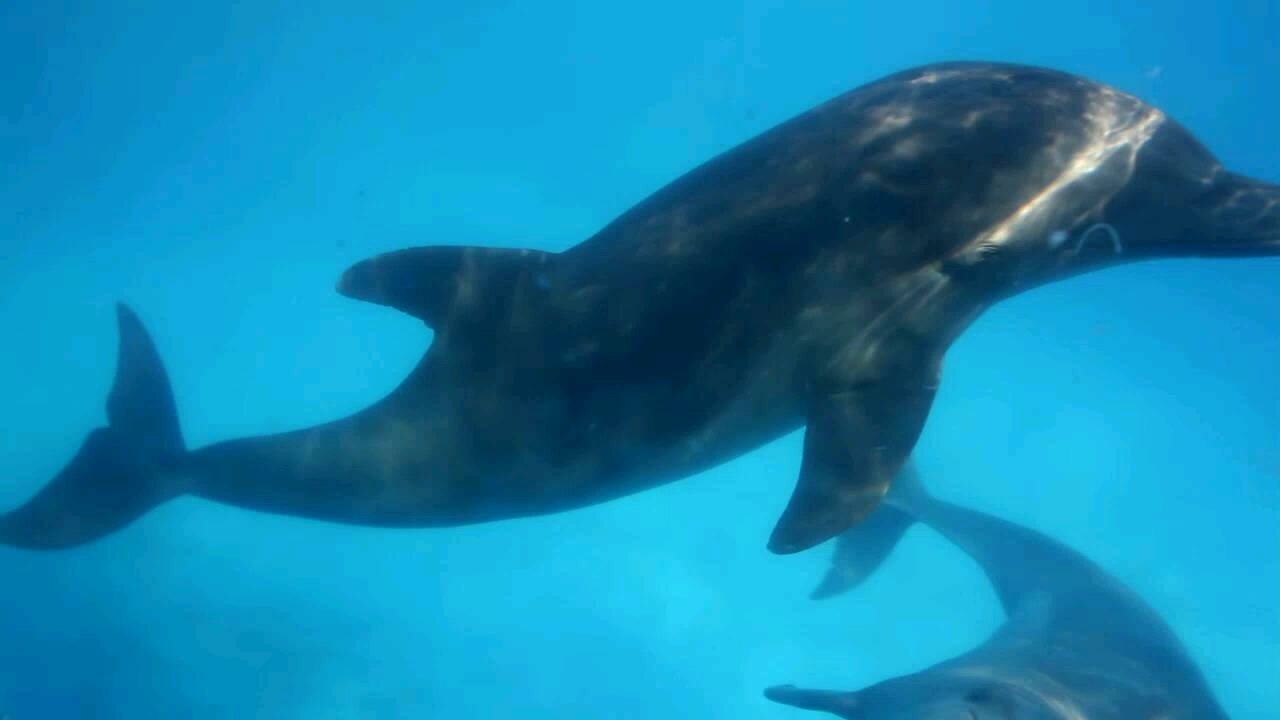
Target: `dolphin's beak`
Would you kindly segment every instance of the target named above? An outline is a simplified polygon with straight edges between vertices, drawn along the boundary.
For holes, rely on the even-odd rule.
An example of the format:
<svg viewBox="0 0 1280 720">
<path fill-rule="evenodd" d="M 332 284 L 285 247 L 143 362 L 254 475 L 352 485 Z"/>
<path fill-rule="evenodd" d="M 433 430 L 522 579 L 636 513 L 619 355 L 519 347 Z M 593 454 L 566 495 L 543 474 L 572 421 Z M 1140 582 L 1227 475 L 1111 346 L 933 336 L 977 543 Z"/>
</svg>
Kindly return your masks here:
<svg viewBox="0 0 1280 720">
<path fill-rule="evenodd" d="M 767 688 L 764 692 L 766 699 L 803 709 L 823 711 L 845 718 L 853 718 L 859 704 L 856 693 L 798 688 L 793 685 L 783 685 Z"/>
<path fill-rule="evenodd" d="M 1114 228 L 1109 234 L 1115 241 L 1116 254 L 1132 259 L 1191 257 L 1225 258 L 1236 257 L 1260 257 L 1280 255 L 1280 186 L 1228 172 L 1219 170 L 1215 177 L 1202 183 L 1172 184 L 1136 190 L 1133 200 L 1116 203 L 1117 216 L 1128 218 L 1116 234 Z M 1093 250 L 1107 249 L 1106 234 L 1098 232 L 1091 237 Z M 1131 213 L 1125 210 L 1140 209 Z"/>
<path fill-rule="evenodd" d="M 1191 254 L 1208 257 L 1247 257 L 1280 255 L 1280 186 L 1239 175 L 1229 173 L 1214 184 L 1214 188 L 1196 203 L 1196 210 L 1203 221 L 1203 237 L 1192 240 Z"/>
</svg>

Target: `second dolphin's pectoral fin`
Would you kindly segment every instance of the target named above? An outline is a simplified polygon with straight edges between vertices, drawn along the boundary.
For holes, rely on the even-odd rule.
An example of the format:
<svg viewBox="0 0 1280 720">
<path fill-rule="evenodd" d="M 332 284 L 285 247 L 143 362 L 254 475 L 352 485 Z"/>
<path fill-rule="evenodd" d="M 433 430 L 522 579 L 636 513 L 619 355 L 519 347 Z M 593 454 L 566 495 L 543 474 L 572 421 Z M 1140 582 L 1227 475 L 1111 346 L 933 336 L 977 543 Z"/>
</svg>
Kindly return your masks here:
<svg viewBox="0 0 1280 720">
<path fill-rule="evenodd" d="M 916 443 L 936 393 L 936 378 L 908 383 L 894 379 L 859 385 L 844 391 L 819 394 L 812 401 L 806 427 L 802 465 L 796 488 L 769 541 L 769 550 L 782 554 L 802 551 L 834 537 L 869 515 L 878 505 Z"/>
<path fill-rule="evenodd" d="M 884 503 L 863 520 L 838 536 L 832 561 L 828 571 L 809 598 L 816 600 L 830 598 L 857 587 L 867 580 L 883 563 L 914 522 L 913 517 L 893 507 L 888 503 Z"/>
<path fill-rule="evenodd" d="M 393 307 L 421 319 L 433 329 L 440 330 L 459 317 L 491 317 L 507 308 L 519 290 L 544 291 L 549 281 L 547 273 L 553 254 L 535 250 L 454 246 L 428 246 L 389 252 L 357 263 L 344 272 L 337 286 L 339 292 L 349 297 Z"/>
</svg>

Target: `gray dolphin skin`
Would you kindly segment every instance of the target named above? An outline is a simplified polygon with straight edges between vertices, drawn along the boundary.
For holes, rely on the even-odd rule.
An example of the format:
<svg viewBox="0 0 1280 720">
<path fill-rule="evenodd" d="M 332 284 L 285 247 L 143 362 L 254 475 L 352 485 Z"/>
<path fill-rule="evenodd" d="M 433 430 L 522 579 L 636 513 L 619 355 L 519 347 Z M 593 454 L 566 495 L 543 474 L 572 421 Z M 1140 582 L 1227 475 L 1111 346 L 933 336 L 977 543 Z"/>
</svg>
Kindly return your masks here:
<svg viewBox="0 0 1280 720">
<path fill-rule="evenodd" d="M 104 427 L 92 431 L 70 464 L 26 504 L 0 518 L 0 542 L 28 548 L 65 548 L 110 534 L 166 500 L 185 493 L 246 508 L 346 523 L 402 527 L 448 526 L 555 512 L 604 501 L 689 476 L 806 426 L 802 465 L 796 488 L 768 543 L 774 553 L 797 552 L 838 535 L 874 510 L 918 438 L 935 395 L 944 351 L 984 310 L 999 300 L 1043 283 L 1128 261 L 1188 256 L 1271 256 L 1280 254 L 1280 187 L 1230 173 L 1184 129 L 1159 110 L 1109 87 L 1061 72 L 1006 64 L 950 63 L 908 70 L 848 92 L 745 142 L 682 176 L 565 252 L 440 246 L 394 251 L 354 265 L 339 279 L 340 293 L 408 312 L 435 330 L 431 346 L 412 373 L 388 396 L 350 417 L 293 432 L 226 441 L 191 451 L 185 448 L 166 372 L 135 313 L 121 307 L 119 360 Z"/>
<path fill-rule="evenodd" d="M 913 674 L 889 679 L 855 692 L 800 689 L 791 685 L 769 688 L 764 694 L 774 701 L 858 720 L 1225 720 L 1225 715 L 1193 661 L 1167 624 L 1134 592 L 1075 550 L 1028 528 L 927 496 L 912 476 L 903 476 L 873 517 L 896 515 L 882 544 L 891 546 L 901 534 L 897 529 L 918 521 L 934 529 L 975 559 L 994 587 L 1008 619 L 988 640 L 969 652 Z M 837 552 L 833 574 L 846 575 L 839 567 L 854 555 Z M 854 562 L 853 574 L 864 578 L 868 571 L 866 560 Z"/>
</svg>

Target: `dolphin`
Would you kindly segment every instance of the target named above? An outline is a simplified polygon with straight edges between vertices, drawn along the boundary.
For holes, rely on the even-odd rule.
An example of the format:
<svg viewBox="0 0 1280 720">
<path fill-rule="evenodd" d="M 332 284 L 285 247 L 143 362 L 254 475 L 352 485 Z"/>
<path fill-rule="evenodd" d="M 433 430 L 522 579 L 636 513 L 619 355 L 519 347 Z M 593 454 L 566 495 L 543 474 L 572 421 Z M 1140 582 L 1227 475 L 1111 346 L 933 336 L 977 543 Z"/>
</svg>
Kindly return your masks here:
<svg viewBox="0 0 1280 720">
<path fill-rule="evenodd" d="M 788 685 L 769 688 L 764 694 L 772 700 L 802 708 L 823 711 L 852 720 L 1225 720 L 1226 716 L 1191 657 L 1165 622 L 1133 591 L 1080 553 L 1040 533 L 995 517 L 932 498 L 924 492 L 913 473 L 900 477 L 886 500 L 871 516 L 892 515 L 896 521 L 879 525 L 884 532 L 879 545 L 867 545 L 865 527 L 835 557 L 831 573 L 842 578 L 834 588 L 830 574 L 824 583 L 829 595 L 857 584 L 900 535 L 899 529 L 918 521 L 938 532 L 975 559 L 995 589 L 1007 619 L 985 642 L 968 652 L 911 675 L 892 678 L 853 693 L 803 689 Z M 870 548 L 870 554 L 852 561 L 858 547 Z"/>
<path fill-rule="evenodd" d="M 1131 261 L 1188 256 L 1272 256 L 1280 254 L 1280 187 L 1229 172 L 1191 134 L 1159 110 L 1106 85 L 1053 70 L 995 63 L 948 63 L 901 72 L 840 95 L 732 149 L 678 178 L 565 252 L 432 245 L 390 252 L 355 264 L 342 274 L 336 289 L 347 296 L 396 308 L 422 320 L 435 334 L 419 365 L 389 395 L 349 417 L 291 432 L 185 447 L 166 370 L 136 313 L 120 306 L 117 374 L 107 400 L 107 425 L 92 431 L 70 463 L 27 503 L 0 517 L 0 543 L 29 548 L 65 548 L 100 539 L 176 495 L 191 495 L 246 508 L 337 522 L 392 527 L 448 526 L 556 512 L 609 500 L 698 473 L 805 426 L 799 481 L 768 542 L 774 553 L 794 553 L 834 537 L 872 512 L 918 439 L 937 390 L 944 352 L 977 317 L 999 299 L 1063 277 Z"/>
</svg>

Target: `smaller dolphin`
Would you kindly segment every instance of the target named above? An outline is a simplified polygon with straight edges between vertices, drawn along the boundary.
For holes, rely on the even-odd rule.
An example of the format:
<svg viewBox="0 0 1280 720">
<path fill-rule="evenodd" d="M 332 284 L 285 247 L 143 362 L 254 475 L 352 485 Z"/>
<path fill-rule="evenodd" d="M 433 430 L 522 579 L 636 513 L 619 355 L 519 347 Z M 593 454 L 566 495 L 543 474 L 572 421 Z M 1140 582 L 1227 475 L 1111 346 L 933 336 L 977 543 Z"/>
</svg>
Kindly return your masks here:
<svg viewBox="0 0 1280 720">
<path fill-rule="evenodd" d="M 897 480 L 883 507 L 840 539 L 832 570 L 814 595 L 826 597 L 846 590 L 864 580 L 913 522 L 926 523 L 973 557 L 991 580 L 1008 619 L 987 641 L 970 651 L 914 674 L 892 678 L 855 692 L 808 690 L 789 685 L 769 688 L 765 696 L 777 702 L 857 720 L 1211 720 L 1227 718 L 1193 661 L 1167 624 L 1133 591 L 1075 551 L 1031 529 L 929 497 L 910 469 Z M 873 525 L 880 531 L 871 542 Z"/>
</svg>

